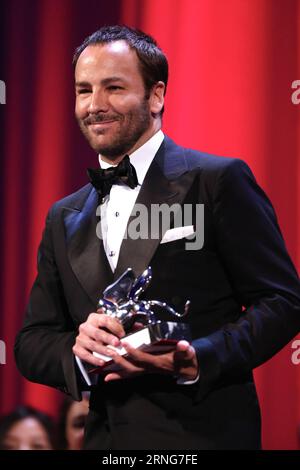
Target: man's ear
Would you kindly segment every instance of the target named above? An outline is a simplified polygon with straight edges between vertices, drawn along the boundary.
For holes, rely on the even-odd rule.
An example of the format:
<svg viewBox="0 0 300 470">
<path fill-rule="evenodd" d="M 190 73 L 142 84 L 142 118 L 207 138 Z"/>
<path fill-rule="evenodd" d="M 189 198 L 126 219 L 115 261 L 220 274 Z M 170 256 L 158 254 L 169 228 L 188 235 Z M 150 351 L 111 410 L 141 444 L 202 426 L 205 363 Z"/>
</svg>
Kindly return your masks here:
<svg viewBox="0 0 300 470">
<path fill-rule="evenodd" d="M 151 91 L 150 98 L 149 97 L 150 109 L 151 113 L 155 115 L 159 114 L 163 108 L 164 104 L 165 85 L 163 81 L 158 81 L 153 87 Z"/>
</svg>

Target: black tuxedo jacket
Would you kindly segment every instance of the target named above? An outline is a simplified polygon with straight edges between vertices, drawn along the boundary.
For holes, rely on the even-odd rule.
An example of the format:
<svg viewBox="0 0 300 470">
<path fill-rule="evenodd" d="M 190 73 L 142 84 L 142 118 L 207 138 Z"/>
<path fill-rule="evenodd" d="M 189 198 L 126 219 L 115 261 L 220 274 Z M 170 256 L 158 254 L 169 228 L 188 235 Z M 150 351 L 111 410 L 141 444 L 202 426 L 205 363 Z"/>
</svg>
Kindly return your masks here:
<svg viewBox="0 0 300 470">
<path fill-rule="evenodd" d="M 153 280 L 144 297 L 165 300 L 181 311 L 187 298 L 191 300 L 191 309 L 188 317 L 200 365 L 200 380 L 194 385 L 178 385 L 174 378 L 155 374 L 106 384 L 101 380 L 92 390 L 86 436 L 86 449 L 187 449 L 258 448 L 260 444 L 260 415 L 251 371 L 280 350 L 300 330 L 300 293 L 298 276 L 287 253 L 273 209 L 264 192 L 260 189 L 247 165 L 240 160 L 216 157 L 179 147 L 166 136 L 149 169 L 136 202 L 150 208 L 151 204 L 204 204 L 204 246 L 199 250 L 186 250 L 185 238 L 160 245 L 160 239 L 124 239 L 115 273 L 111 272 L 101 242 L 96 235 L 98 197 L 90 184 L 55 204 L 49 212 L 38 256 L 38 274 L 32 290 L 23 328 L 17 336 L 15 350 L 18 367 L 29 380 L 58 388 L 80 400 L 81 384 L 72 353 L 78 327 L 95 308 L 104 288 L 130 266 L 138 276 L 149 264 L 153 270 Z"/>
</svg>

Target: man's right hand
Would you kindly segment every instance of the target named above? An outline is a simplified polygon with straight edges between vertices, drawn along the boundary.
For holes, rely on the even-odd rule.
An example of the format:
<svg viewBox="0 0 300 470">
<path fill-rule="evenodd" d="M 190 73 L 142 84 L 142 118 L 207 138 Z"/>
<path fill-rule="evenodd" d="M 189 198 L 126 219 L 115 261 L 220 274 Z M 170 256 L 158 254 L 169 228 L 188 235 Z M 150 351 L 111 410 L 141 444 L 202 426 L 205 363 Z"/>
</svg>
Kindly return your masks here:
<svg viewBox="0 0 300 470">
<path fill-rule="evenodd" d="M 126 335 L 120 322 L 116 319 L 104 314 L 99 309 L 98 313 L 91 313 L 85 322 L 80 325 L 78 337 L 76 337 L 76 341 L 73 347 L 73 353 L 81 359 L 95 366 L 100 366 L 104 365 L 104 361 L 94 356 L 92 353 L 95 352 L 109 356 L 111 351 L 108 346 L 116 347 L 120 345 L 120 339 Z"/>
</svg>

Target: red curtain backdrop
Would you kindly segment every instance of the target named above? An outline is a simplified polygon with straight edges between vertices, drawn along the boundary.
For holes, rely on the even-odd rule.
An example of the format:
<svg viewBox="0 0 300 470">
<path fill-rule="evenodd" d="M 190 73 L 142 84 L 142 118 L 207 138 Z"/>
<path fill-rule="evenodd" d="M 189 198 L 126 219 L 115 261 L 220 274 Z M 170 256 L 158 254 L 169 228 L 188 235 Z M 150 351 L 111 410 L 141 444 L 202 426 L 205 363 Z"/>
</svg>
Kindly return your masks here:
<svg viewBox="0 0 300 470">
<path fill-rule="evenodd" d="M 61 395 L 48 388 L 30 383 L 21 378 L 14 363 L 12 347 L 16 333 L 21 324 L 26 301 L 35 273 L 36 253 L 47 210 L 52 202 L 85 183 L 85 168 L 96 163 L 95 157 L 77 130 L 73 117 L 74 104 L 71 61 L 72 51 L 88 34 L 104 24 L 124 23 L 144 30 L 154 36 L 167 55 L 170 63 L 170 80 L 166 100 L 164 131 L 180 144 L 216 154 L 242 158 L 248 163 L 275 206 L 288 249 L 299 271 L 300 265 L 300 184 L 299 157 L 300 135 L 300 106 L 292 103 L 292 82 L 300 78 L 299 52 L 300 46 L 300 6 L 297 0 L 154 0 L 93 1 L 51 0 L 33 1 L 13 0 L 5 4 L 5 40 L 4 77 L 7 88 L 7 104 L 1 107 L 1 127 L 4 131 L 2 144 L 4 148 L 1 180 L 4 197 L 1 203 L 3 228 L 1 250 L 3 261 L 1 277 L 1 302 L 0 338 L 7 343 L 7 365 L 0 365 L 1 393 L 0 412 L 8 412 L 18 403 L 25 402 L 54 414 Z M 263 443 L 265 449 L 298 449 L 297 428 L 300 421 L 300 367 L 291 363 L 291 344 L 255 372 L 263 416 Z"/>
<path fill-rule="evenodd" d="M 58 391 L 31 383 L 22 378 L 16 368 L 13 352 L 14 338 L 21 325 L 27 300 L 36 272 L 36 255 L 48 209 L 53 202 L 86 183 L 86 167 L 95 165 L 94 156 L 81 136 L 74 121 L 74 93 L 72 59 L 74 50 L 88 34 L 105 24 L 114 24 L 119 22 L 120 1 L 91 0 L 75 2 L 71 0 L 12 0 L 6 2 L 1 12 L 5 17 L 4 42 L 1 46 L 4 63 L 4 77 L 0 77 L 6 84 L 7 93 L 5 106 L 1 108 L 1 126 L 3 134 L 3 164 L 1 180 L 4 197 L 2 203 L 3 239 L 1 247 L 3 266 L 1 277 L 1 321 L 0 339 L 5 341 L 7 350 L 6 365 L 0 365 L 1 391 L 0 413 L 10 412 L 16 404 L 25 403 L 55 415 L 62 396 Z"/>
</svg>

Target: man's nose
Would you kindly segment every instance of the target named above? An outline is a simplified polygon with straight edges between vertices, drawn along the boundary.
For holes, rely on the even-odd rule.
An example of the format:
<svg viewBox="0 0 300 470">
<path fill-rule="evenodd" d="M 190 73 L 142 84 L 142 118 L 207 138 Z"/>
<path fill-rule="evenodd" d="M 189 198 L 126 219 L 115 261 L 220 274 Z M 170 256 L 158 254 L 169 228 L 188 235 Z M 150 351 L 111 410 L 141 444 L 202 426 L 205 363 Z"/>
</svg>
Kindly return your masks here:
<svg viewBox="0 0 300 470">
<path fill-rule="evenodd" d="M 108 102 L 106 94 L 102 91 L 98 89 L 99 90 L 95 90 L 91 93 L 91 97 L 88 109 L 89 114 L 95 114 L 99 112 L 107 112 L 109 108 Z"/>
</svg>

